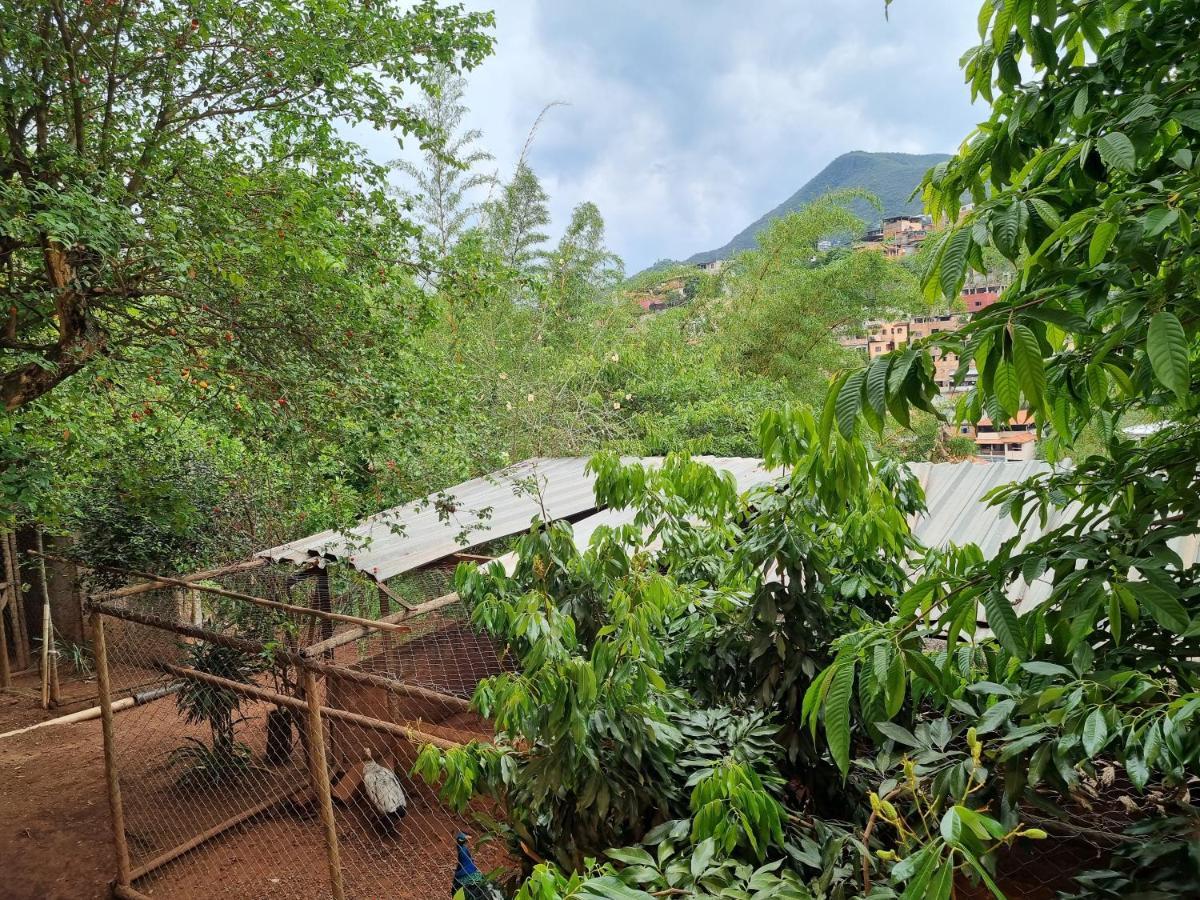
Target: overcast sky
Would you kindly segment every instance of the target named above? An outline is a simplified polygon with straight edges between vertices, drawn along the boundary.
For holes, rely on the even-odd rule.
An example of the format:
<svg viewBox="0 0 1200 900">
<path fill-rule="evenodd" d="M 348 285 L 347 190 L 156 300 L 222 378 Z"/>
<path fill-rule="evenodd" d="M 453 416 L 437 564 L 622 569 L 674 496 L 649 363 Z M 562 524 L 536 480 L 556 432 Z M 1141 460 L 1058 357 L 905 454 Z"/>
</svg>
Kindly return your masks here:
<svg viewBox="0 0 1200 900">
<path fill-rule="evenodd" d="M 839 154 L 852 150 L 952 152 L 984 113 L 971 105 L 957 61 L 974 42 L 978 3 L 967 0 L 897 0 L 885 20 L 882 0 L 510 0 L 488 3 L 468 1 L 468 6 L 496 9 L 496 53 L 469 77 L 470 125 L 480 128 L 501 176 L 510 174 L 532 123 L 545 104 L 559 100 L 570 105 L 550 110 L 533 144 L 530 160 L 551 197 L 555 239 L 575 203 L 596 201 L 608 225 L 609 241 L 632 273 L 663 257 L 679 258 L 720 245 L 768 209 L 780 203 Z"/>
</svg>

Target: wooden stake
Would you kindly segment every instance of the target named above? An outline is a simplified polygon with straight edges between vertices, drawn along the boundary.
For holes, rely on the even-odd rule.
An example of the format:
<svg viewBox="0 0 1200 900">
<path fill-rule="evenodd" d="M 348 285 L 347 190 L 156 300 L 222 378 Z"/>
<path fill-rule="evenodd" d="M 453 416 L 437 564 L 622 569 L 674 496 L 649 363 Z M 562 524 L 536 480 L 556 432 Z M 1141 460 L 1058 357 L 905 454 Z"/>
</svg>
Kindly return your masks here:
<svg viewBox="0 0 1200 900">
<path fill-rule="evenodd" d="M 54 630 L 51 608 L 47 569 L 43 543 L 43 533 L 40 525 L 36 530 L 36 542 L 43 607 L 41 643 L 41 700 L 43 709 L 49 709 L 52 701 L 56 706 L 60 698 Z"/>
<path fill-rule="evenodd" d="M 17 669 L 22 670 L 30 668 L 31 662 L 29 654 L 29 637 L 24 614 L 24 601 L 20 571 L 17 556 L 16 532 L 0 533 L 0 549 L 3 549 L 6 560 L 7 578 L 10 585 L 10 602 L 13 627 L 13 637 Z"/>
<path fill-rule="evenodd" d="M 332 804 L 330 785 L 326 758 L 317 678 L 312 671 L 306 669 L 303 674 L 305 697 L 308 707 L 307 721 L 309 741 L 308 761 L 314 792 L 319 803 L 321 817 L 324 828 L 331 888 L 334 900 L 344 900 L 339 846 Z"/>
<path fill-rule="evenodd" d="M 125 824 L 116 759 L 111 692 L 103 619 L 99 612 L 93 611 L 90 615 L 90 622 L 93 634 L 93 652 L 97 675 L 98 697 L 101 711 L 105 772 L 116 856 L 117 870 L 117 886 L 131 887 L 131 869 L 129 851 L 126 839 Z"/>
</svg>

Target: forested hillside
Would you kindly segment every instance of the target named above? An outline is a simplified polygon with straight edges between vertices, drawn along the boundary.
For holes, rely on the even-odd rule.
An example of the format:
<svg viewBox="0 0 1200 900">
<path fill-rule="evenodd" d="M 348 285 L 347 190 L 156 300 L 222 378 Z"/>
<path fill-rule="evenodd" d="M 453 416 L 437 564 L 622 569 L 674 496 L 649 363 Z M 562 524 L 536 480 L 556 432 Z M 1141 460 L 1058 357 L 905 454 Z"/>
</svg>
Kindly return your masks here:
<svg viewBox="0 0 1200 900">
<path fill-rule="evenodd" d="M 773 220 L 800 209 L 826 193 L 843 190 L 863 190 L 879 200 L 879 208 L 864 200 L 853 201 L 851 208 L 868 224 L 877 221 L 881 215 L 915 214 L 922 211 L 922 202 L 912 196 L 927 171 L 936 164 L 950 158 L 945 154 L 915 154 L 854 151 L 839 156 L 786 200 L 748 226 L 721 247 L 692 255 L 685 262 L 696 263 L 729 258 L 737 252 L 753 248 L 760 232 Z"/>
</svg>

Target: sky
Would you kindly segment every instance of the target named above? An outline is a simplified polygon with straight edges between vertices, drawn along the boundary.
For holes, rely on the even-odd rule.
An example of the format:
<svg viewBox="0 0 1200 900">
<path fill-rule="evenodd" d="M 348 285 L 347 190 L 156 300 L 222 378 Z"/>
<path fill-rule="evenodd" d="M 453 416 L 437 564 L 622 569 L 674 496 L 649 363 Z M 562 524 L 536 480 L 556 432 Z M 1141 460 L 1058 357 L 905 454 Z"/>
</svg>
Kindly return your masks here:
<svg viewBox="0 0 1200 900">
<path fill-rule="evenodd" d="M 574 204 L 595 201 L 606 221 L 609 243 L 633 273 L 661 258 L 679 259 L 720 245 L 763 213 L 783 201 L 837 156 L 848 151 L 952 152 L 986 112 L 972 105 L 957 62 L 976 41 L 977 2 L 969 0 L 895 0 L 886 19 L 882 0 L 546 0 L 467 1 L 469 7 L 496 10 L 496 54 L 467 77 L 468 125 L 483 130 L 482 146 L 496 157 L 492 165 L 502 178 L 510 175 L 535 119 L 547 103 L 562 102 L 548 112 L 532 143 L 528 158 L 551 198 L 553 240 L 558 238 Z"/>
</svg>

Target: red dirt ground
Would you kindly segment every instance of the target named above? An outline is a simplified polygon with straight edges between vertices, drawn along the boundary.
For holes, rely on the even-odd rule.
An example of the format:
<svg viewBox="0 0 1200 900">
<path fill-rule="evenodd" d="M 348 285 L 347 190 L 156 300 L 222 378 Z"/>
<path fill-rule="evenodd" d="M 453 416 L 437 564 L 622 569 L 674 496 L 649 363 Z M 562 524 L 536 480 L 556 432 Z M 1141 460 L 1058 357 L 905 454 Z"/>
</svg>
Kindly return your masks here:
<svg viewBox="0 0 1200 900">
<path fill-rule="evenodd" d="M 107 897 L 115 863 L 103 773 L 100 721 L 50 727 L 0 740 L 0 896 L 14 900 L 84 900 Z M 291 764 L 278 768 L 258 766 L 243 783 L 225 791 L 182 791 L 165 760 L 186 734 L 201 736 L 203 731 L 182 724 L 169 697 L 116 715 L 115 725 L 131 852 L 134 867 L 280 788 L 307 787 L 298 749 Z M 323 898 L 329 896 L 326 858 L 320 825 L 311 807 L 278 806 L 135 883 L 148 896 L 196 900 L 212 898 Z M 455 861 L 453 834 L 470 823 L 443 810 L 428 789 L 402 777 L 409 800 L 409 813 L 392 837 L 380 835 L 358 796 L 336 811 L 347 897 L 392 897 L 424 900 L 448 892 Z M 94 682 L 63 680 L 63 696 L 76 702 L 46 714 L 32 695 L 0 694 L 0 733 L 94 704 Z M 264 711 L 250 704 L 238 737 L 251 746 L 256 761 L 262 758 Z M 476 846 L 476 858 L 484 870 L 510 863 L 499 845 Z M 128 683 L 137 683 L 145 673 L 129 672 Z"/>
</svg>

